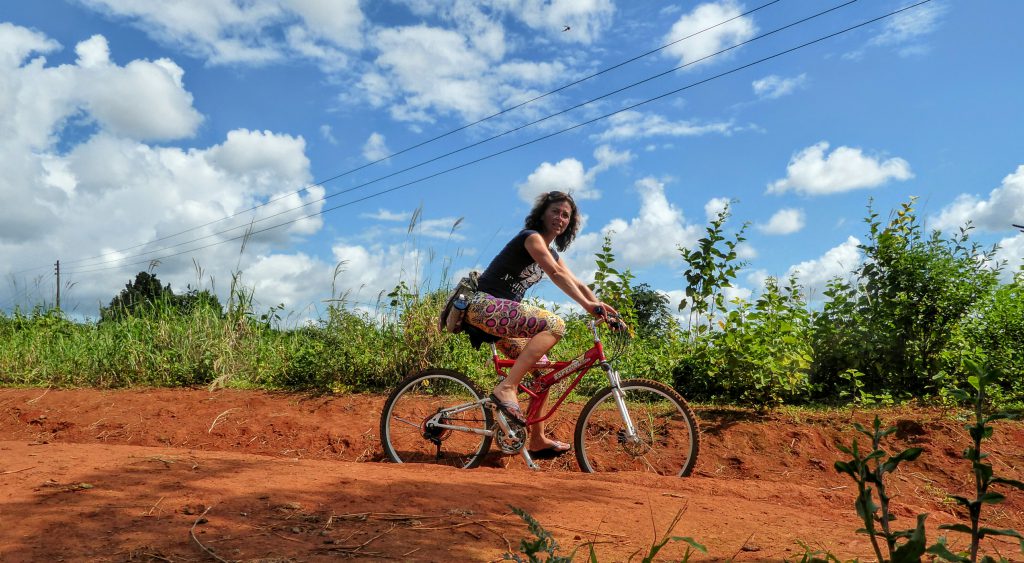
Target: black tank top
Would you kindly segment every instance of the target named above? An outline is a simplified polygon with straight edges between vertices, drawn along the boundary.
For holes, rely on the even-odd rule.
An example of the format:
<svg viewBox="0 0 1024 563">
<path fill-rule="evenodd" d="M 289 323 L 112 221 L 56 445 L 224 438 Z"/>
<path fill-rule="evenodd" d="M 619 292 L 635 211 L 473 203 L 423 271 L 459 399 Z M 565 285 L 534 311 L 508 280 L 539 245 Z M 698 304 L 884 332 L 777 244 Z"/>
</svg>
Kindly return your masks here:
<svg viewBox="0 0 1024 563">
<path fill-rule="evenodd" d="M 531 234 L 538 234 L 537 231 L 528 229 L 520 232 L 511 240 L 506 245 L 495 257 L 478 280 L 478 289 L 496 297 L 518 301 L 522 301 L 526 290 L 541 280 L 543 276 L 543 272 L 539 265 L 533 259 L 525 247 L 525 241 Z M 559 259 L 558 253 L 553 249 L 549 248 L 555 261 Z"/>
</svg>

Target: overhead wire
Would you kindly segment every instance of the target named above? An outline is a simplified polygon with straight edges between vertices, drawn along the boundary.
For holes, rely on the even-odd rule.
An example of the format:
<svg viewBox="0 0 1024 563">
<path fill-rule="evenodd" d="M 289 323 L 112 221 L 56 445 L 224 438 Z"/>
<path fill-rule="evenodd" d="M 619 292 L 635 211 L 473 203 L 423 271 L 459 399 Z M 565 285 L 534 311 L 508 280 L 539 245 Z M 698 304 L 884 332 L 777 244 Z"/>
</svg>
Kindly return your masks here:
<svg viewBox="0 0 1024 563">
<path fill-rule="evenodd" d="M 914 4 L 901 8 L 787 49 L 675 89 L 571 126 L 437 172 L 354 200 L 291 220 L 257 230 L 249 228 L 245 234 L 206 245 L 160 257 L 161 260 L 174 257 L 249 237 L 359 203 L 455 171 L 588 125 L 621 113 L 626 112 L 726 76 L 810 46 L 928 3 L 933 0 L 923 0 Z M 80 270 L 72 272 L 77 274 L 108 270 L 132 265 L 150 263 L 151 259 L 143 261 L 101 268 Z"/>
<path fill-rule="evenodd" d="M 772 0 L 747 11 L 655 48 L 548 91 L 464 125 L 435 136 L 354 168 L 308 185 L 302 188 L 273 198 L 242 211 L 142 243 L 136 245 L 102 253 L 98 255 L 66 262 L 70 264 L 85 262 L 113 254 L 132 250 L 166 240 L 222 222 L 245 215 L 276 202 L 299 194 L 314 187 L 322 186 L 329 182 L 336 180 L 470 128 L 602 75 L 642 59 L 679 43 L 775 4 L 783 0 Z M 20 273 L 44 267 L 38 266 L 17 272 Z"/>
<path fill-rule="evenodd" d="M 859 0 L 848 0 L 840 4 L 722 49 L 715 52 L 629 84 L 548 115 L 459 148 L 407 167 L 291 208 L 256 219 L 251 219 L 249 223 L 238 225 L 183 242 L 146 251 L 130 256 L 83 265 L 82 268 L 91 268 L 105 264 L 148 255 L 188 245 L 243 229 L 248 229 L 255 225 L 310 206 L 354 191 L 410 171 L 476 147 L 594 103 L 622 92 L 715 57 L 737 48 L 807 22 L 857 2 Z M 83 263 L 89 259 L 81 259 L 67 264 Z"/>
</svg>

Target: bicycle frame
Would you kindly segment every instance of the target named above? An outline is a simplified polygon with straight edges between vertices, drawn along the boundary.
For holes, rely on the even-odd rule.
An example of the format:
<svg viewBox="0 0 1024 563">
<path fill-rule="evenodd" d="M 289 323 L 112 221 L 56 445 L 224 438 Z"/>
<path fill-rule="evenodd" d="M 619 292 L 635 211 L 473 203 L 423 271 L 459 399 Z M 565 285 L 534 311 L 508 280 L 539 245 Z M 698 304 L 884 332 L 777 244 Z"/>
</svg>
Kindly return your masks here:
<svg viewBox="0 0 1024 563">
<path fill-rule="evenodd" d="M 604 351 L 597 328 L 601 321 L 591 321 L 587 323 L 593 335 L 595 345 L 572 360 L 556 362 L 547 361 L 534 364 L 529 370 L 546 370 L 546 372 L 536 378 L 528 384 L 520 383 L 519 390 L 529 395 L 530 403 L 526 413 L 527 424 L 529 425 L 544 421 L 551 417 L 594 365 L 600 365 L 607 373 L 612 386 L 618 388 L 618 373 L 613 371 L 605 356 Z M 491 343 L 492 359 L 497 375 L 503 378 L 508 376 L 508 370 L 515 364 L 515 360 L 500 358 L 495 344 Z M 540 411 L 547 398 L 551 387 L 574 375 L 574 379 L 542 416 Z M 634 434 L 630 427 L 630 435 Z"/>
<path fill-rule="evenodd" d="M 528 426 L 543 421 L 551 417 L 588 372 L 597 364 L 606 372 L 613 391 L 615 401 L 625 426 L 625 438 L 632 442 L 638 442 L 639 438 L 628 411 L 620 385 L 619 375 L 607 361 L 597 328 L 602 320 L 593 320 L 587 323 L 593 335 L 594 345 L 589 349 L 572 360 L 557 362 L 537 362 L 529 370 L 547 370 L 527 385 L 520 382 L 519 389 L 531 398 L 526 417 Z M 497 433 L 494 427 L 483 429 L 466 427 L 444 422 L 449 416 L 476 408 L 480 403 L 490 402 L 489 399 L 447 407 L 434 414 L 426 424 L 432 427 L 496 437 Z M 507 377 L 509 369 L 515 364 L 515 360 L 500 358 L 495 345 L 491 342 L 492 360 L 498 377 Z M 550 388 L 570 377 L 574 379 L 544 414 L 540 412 L 548 396 Z M 513 435 L 513 430 L 500 412 L 496 422 L 498 428 L 506 435 Z M 522 448 L 520 452 L 528 467 L 535 470 L 539 469 L 526 449 Z"/>
</svg>

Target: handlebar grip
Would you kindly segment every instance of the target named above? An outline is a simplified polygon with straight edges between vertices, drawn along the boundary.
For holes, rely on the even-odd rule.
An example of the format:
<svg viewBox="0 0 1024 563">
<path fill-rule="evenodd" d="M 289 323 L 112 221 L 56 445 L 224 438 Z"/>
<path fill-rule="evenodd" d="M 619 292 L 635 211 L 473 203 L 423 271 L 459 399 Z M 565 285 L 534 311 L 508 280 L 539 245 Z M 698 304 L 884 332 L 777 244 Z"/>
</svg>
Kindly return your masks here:
<svg viewBox="0 0 1024 563">
<path fill-rule="evenodd" d="M 599 316 L 603 316 L 604 312 L 603 307 L 597 305 L 594 309 L 594 314 L 595 314 Z"/>
</svg>

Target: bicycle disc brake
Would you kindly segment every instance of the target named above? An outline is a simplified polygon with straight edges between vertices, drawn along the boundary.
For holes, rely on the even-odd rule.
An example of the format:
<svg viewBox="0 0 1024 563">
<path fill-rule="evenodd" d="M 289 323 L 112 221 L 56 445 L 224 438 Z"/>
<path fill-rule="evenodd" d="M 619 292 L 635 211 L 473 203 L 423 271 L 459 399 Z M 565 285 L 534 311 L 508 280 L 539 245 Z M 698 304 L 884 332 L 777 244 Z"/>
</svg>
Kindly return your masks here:
<svg viewBox="0 0 1024 563">
<path fill-rule="evenodd" d="M 645 455 L 652 449 L 651 445 L 646 442 L 638 436 L 635 440 L 631 440 L 628 435 L 626 429 L 620 429 L 617 433 L 617 440 L 627 454 L 633 457 L 637 457 Z"/>
</svg>

